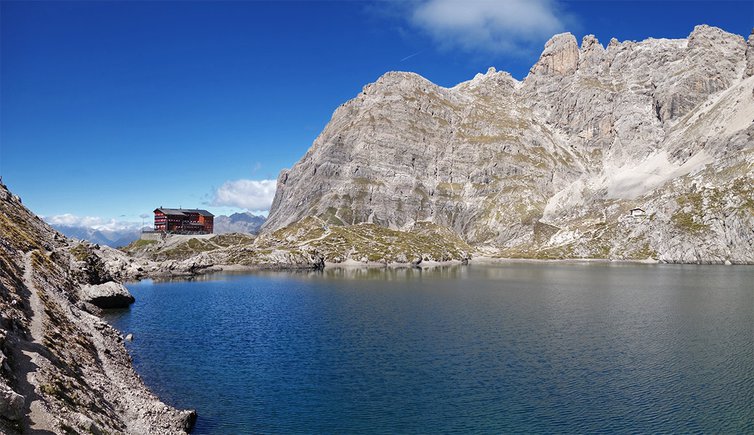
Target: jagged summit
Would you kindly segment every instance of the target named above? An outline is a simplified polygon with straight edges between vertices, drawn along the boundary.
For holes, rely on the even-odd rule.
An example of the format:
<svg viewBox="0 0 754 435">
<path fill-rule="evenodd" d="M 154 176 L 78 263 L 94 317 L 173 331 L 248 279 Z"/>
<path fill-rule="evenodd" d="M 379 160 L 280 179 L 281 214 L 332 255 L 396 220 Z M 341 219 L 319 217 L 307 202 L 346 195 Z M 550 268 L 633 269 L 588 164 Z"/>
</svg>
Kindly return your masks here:
<svg viewBox="0 0 754 435">
<path fill-rule="evenodd" d="M 523 82 L 493 68 L 451 88 L 440 87 L 414 73 L 389 72 L 339 108 L 303 159 L 280 175 L 275 199 L 264 231 L 279 228 L 312 215 L 337 225 L 370 222 L 397 229 L 410 229 L 416 222 L 427 221 L 450 227 L 474 247 L 502 255 L 529 255 L 533 252 L 558 252 L 563 256 L 590 256 L 620 258 L 648 254 L 670 261 L 754 261 L 751 210 L 751 176 L 754 113 L 753 40 L 704 25 L 695 27 L 687 39 L 648 39 L 640 42 L 611 40 L 604 48 L 592 34 L 583 37 L 580 46 L 572 33 L 553 35 Z M 652 221 L 625 220 L 631 208 L 645 209 Z"/>
<path fill-rule="evenodd" d="M 545 45 L 545 48 L 538 61 L 530 70 L 530 75 L 566 75 L 575 72 L 578 65 L 579 55 L 579 48 L 575 36 L 570 33 L 562 33 L 552 37 Z"/>
</svg>

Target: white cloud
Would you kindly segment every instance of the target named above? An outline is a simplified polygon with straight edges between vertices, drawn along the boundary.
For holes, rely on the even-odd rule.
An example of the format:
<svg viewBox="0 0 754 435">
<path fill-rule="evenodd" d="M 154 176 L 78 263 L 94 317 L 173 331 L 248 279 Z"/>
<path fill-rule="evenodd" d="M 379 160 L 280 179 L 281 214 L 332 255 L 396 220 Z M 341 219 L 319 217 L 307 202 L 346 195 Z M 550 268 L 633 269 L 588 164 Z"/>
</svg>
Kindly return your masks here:
<svg viewBox="0 0 754 435">
<path fill-rule="evenodd" d="M 276 180 L 255 180 L 239 179 L 241 180 L 228 181 L 216 190 L 211 205 L 216 206 L 225 206 L 242 208 L 249 210 L 260 211 L 269 210 L 275 195 L 276 187 Z"/>
<path fill-rule="evenodd" d="M 428 0 L 410 4 L 409 17 L 412 24 L 425 31 L 445 48 L 460 48 L 471 51 L 512 52 L 521 52 L 563 30 L 567 19 L 556 0 Z"/>
<path fill-rule="evenodd" d="M 101 231 L 112 231 L 135 230 L 141 228 L 141 222 L 134 222 L 120 221 L 113 219 L 105 219 L 100 217 L 90 216 L 78 216 L 66 213 L 66 214 L 57 215 L 42 217 L 46 222 L 53 225 L 62 225 L 67 226 L 92 228 Z"/>
</svg>

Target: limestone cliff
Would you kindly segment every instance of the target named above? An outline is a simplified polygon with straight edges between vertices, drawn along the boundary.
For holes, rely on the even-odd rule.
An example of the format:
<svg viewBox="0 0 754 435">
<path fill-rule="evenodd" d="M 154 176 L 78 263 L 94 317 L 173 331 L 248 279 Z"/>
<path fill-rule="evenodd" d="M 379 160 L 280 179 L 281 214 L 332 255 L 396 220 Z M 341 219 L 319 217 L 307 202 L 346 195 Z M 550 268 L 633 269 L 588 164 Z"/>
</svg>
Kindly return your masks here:
<svg viewBox="0 0 754 435">
<path fill-rule="evenodd" d="M 649 39 L 641 42 L 612 40 L 605 48 L 591 35 L 583 37 L 580 48 L 573 34 L 554 35 L 523 82 L 493 68 L 451 88 L 442 88 L 413 73 L 390 72 L 364 88 L 362 94 L 340 106 L 307 153 L 293 168 L 280 173 L 275 199 L 262 233 L 269 233 L 313 215 L 332 225 L 351 225 L 366 222 L 394 229 L 408 230 L 427 221 L 451 229 L 479 252 L 507 257 L 649 259 L 676 262 L 754 263 L 754 78 L 752 74 L 752 40 L 704 25 L 696 27 L 687 39 Z"/>
<path fill-rule="evenodd" d="M 164 404 L 148 390 L 133 369 L 120 334 L 97 316 L 99 309 L 86 300 L 109 306 L 131 296 L 121 294 L 121 286 L 113 280 L 106 268 L 87 252 L 76 247 L 24 207 L 19 198 L 0 185 L 0 433 L 96 433 L 165 434 L 184 433 L 191 428 L 196 414 L 192 411 L 179 411 Z"/>
</svg>

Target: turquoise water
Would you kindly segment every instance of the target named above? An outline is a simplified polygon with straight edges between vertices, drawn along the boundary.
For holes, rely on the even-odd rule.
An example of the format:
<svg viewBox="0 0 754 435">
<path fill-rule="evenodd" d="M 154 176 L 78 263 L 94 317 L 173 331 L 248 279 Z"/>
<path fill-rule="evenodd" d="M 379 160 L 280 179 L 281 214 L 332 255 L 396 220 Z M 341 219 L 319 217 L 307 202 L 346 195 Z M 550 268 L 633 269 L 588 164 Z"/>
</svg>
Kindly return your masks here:
<svg viewBox="0 0 754 435">
<path fill-rule="evenodd" d="M 421 270 L 337 269 L 306 273 L 280 272 L 249 275 L 214 275 L 203 281 L 143 282 L 129 286 L 137 301 L 130 310 L 113 313 L 107 319 L 123 333 L 134 333 L 135 341 L 127 344 L 143 380 L 169 404 L 199 411 L 195 433 L 350 433 L 669 432 L 754 433 L 754 267 L 520 263 L 492 266 L 469 265 Z"/>
</svg>

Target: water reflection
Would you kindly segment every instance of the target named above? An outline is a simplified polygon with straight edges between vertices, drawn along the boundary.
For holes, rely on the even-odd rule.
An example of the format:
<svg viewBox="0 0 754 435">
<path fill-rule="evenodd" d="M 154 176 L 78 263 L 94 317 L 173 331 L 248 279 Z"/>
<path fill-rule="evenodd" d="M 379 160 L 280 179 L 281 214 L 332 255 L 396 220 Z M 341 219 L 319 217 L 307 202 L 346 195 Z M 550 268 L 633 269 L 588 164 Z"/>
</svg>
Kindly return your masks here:
<svg viewBox="0 0 754 435">
<path fill-rule="evenodd" d="M 416 268 L 336 267 L 318 271 L 262 271 L 251 274 L 215 274 L 190 282 L 143 282 L 128 286 L 137 299 L 131 309 L 108 315 L 111 322 L 122 331 L 134 333 L 137 339 L 127 344 L 138 370 L 150 387 L 171 404 L 199 409 L 196 433 L 476 433 L 673 432 L 754 433 L 754 329 L 754 267 L 656 265 L 603 263 L 505 263 L 496 265 L 440 266 Z"/>
<path fill-rule="evenodd" d="M 276 278 L 319 279 L 393 281 L 419 280 L 423 278 L 450 280 L 462 279 L 467 276 L 470 266 L 464 265 L 444 265 L 393 267 L 365 266 L 352 266 L 329 266 L 323 270 L 307 269 L 276 270 L 240 271 L 226 271 L 192 277 L 176 277 L 158 278 L 141 281 L 148 283 L 191 282 L 221 281 L 241 279 L 250 275 L 269 278 Z"/>
<path fill-rule="evenodd" d="M 375 267 L 330 267 L 318 272 L 320 277 L 328 279 L 365 280 L 396 281 L 400 281 L 420 279 L 428 277 L 435 279 L 446 279 L 450 280 L 459 279 L 465 276 L 468 266 L 460 265 L 438 265 L 434 266 L 389 268 Z"/>
</svg>

